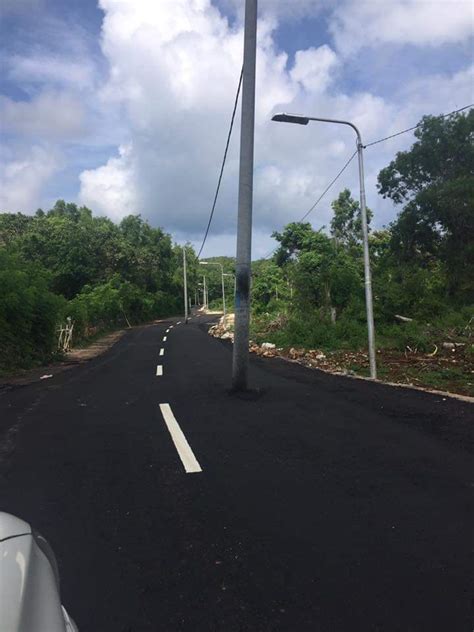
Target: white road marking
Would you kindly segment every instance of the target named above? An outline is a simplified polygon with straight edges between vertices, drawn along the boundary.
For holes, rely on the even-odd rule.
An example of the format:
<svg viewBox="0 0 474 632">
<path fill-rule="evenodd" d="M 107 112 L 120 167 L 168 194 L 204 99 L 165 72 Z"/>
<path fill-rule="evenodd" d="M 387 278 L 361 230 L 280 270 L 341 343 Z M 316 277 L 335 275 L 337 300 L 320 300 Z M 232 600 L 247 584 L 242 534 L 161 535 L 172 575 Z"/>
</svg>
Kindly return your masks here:
<svg viewBox="0 0 474 632">
<path fill-rule="evenodd" d="M 177 325 L 180 325 L 181 323 L 181 321 L 179 321 L 178 320 Z"/>
<path fill-rule="evenodd" d="M 162 376 L 163 374 L 163 366 L 161 365 L 157 365 L 156 372 L 156 376 Z"/>
<path fill-rule="evenodd" d="M 161 348 L 159 354 L 161 356 L 165 355 L 164 354 L 164 348 Z"/>
<path fill-rule="evenodd" d="M 167 336 L 164 336 L 163 338 L 163 342 L 166 342 L 167 340 Z"/>
<path fill-rule="evenodd" d="M 168 328 L 165 332 L 165 333 L 169 333 L 170 329 Z"/>
<path fill-rule="evenodd" d="M 160 409 L 175 446 L 185 469 L 186 473 L 192 473 L 203 472 L 177 421 L 174 416 L 169 404 L 165 403 L 160 404 Z"/>
<path fill-rule="evenodd" d="M 170 325 L 169 329 L 171 329 L 175 326 L 172 325 Z"/>
</svg>

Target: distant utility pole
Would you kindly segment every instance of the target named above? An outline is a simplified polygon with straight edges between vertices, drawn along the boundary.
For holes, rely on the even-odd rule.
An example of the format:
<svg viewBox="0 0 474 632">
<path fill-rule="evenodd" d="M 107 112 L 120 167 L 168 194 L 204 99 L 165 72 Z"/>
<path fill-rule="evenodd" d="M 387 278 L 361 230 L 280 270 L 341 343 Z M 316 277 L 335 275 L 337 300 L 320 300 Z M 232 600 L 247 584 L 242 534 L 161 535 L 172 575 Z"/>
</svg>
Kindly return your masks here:
<svg viewBox="0 0 474 632">
<path fill-rule="evenodd" d="M 245 9 L 244 56 L 243 67 L 242 100 L 238 210 L 236 270 L 235 320 L 232 377 L 232 385 L 234 390 L 242 391 L 247 390 L 249 344 L 250 298 L 251 250 L 253 183 L 254 142 L 256 51 L 257 11 L 257 0 L 246 0 Z"/>
<path fill-rule="evenodd" d="M 184 245 L 183 250 L 183 266 L 184 288 L 184 296 L 185 318 L 185 323 L 189 322 L 188 321 L 188 306 L 187 283 L 187 277 L 186 254 L 186 250 Z"/>
</svg>

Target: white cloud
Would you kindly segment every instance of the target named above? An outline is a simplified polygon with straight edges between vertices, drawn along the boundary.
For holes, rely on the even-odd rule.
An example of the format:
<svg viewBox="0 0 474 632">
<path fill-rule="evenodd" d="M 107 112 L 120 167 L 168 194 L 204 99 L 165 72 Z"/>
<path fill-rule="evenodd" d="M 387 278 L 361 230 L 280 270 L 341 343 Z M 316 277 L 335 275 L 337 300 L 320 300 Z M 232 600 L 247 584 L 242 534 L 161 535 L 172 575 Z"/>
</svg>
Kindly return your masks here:
<svg viewBox="0 0 474 632">
<path fill-rule="evenodd" d="M 94 170 L 83 171 L 80 175 L 81 188 L 80 197 L 81 203 L 107 215 L 117 221 L 129 214 L 139 212 L 139 198 L 135 189 L 133 156 L 131 146 L 120 146 L 119 151 L 119 156 L 110 158 L 106 164 Z"/>
<path fill-rule="evenodd" d="M 4 129 L 9 132 L 14 132 L 34 138 L 41 137 L 48 139 L 68 139 L 76 137 L 84 131 L 85 113 L 82 103 L 76 98 L 64 93 L 54 92 L 50 93 L 42 93 L 29 101 L 15 101 L 6 97 L 0 97 L 0 116 Z"/>
<path fill-rule="evenodd" d="M 354 53 L 364 46 L 379 46 L 385 43 L 408 44 L 419 46 L 438 46 L 443 44 L 463 42 L 474 35 L 474 10 L 472 0 L 392 0 L 347 0 L 336 8 L 330 20 L 330 25 L 338 50 L 346 54 Z"/>
<path fill-rule="evenodd" d="M 290 74 L 292 79 L 301 83 L 305 90 L 314 94 L 324 92 L 334 80 L 335 71 L 340 63 L 334 51 L 328 45 L 323 45 L 317 49 L 313 48 L 297 51 L 295 55 L 295 64 Z"/>
<path fill-rule="evenodd" d="M 103 111 L 122 110 L 129 135 L 128 147 L 101 167 L 81 173 L 81 201 L 117 219 L 130 212 L 140 212 L 156 224 L 199 244 L 211 206 L 241 64 L 243 32 L 240 23 L 232 27 L 208 0 L 175 0 L 124 2 L 100 0 L 105 16 L 103 27 L 103 51 L 110 65 L 110 76 L 101 93 Z M 389 134 L 416 123 L 424 113 L 449 111 L 470 101 L 469 72 L 427 78 L 405 85 L 389 100 L 369 92 L 345 93 L 338 82 L 341 57 L 327 45 L 297 52 L 291 68 L 286 54 L 277 50 L 274 41 L 275 17 L 262 17 L 259 24 L 255 142 L 254 253 L 260 255 L 268 243 L 270 232 L 298 219 L 308 210 L 356 147 L 353 130 L 321 123 L 303 127 L 273 123 L 270 119 L 273 112 L 283 110 L 352 120 L 359 126 L 366 142 Z M 238 114 L 215 218 L 205 253 L 233 252 L 237 199 L 239 118 Z M 376 211 L 376 227 L 394 218 L 394 209 L 376 194 L 376 173 L 391 160 L 396 150 L 408 146 L 410 138 L 406 136 L 366 151 L 367 192 L 369 205 Z M 317 226 L 330 224 L 330 202 L 346 185 L 357 195 L 358 187 L 357 165 L 354 161 L 311 217 Z M 312 3 L 299 3 L 300 10 Z"/>
<path fill-rule="evenodd" d="M 59 155 L 50 147 L 44 147 L 35 145 L 28 150 L 18 151 L 15 157 L 8 159 L 1 165 L 0 176 L 0 210 L 14 212 L 20 211 L 27 212 L 37 207 L 44 187 L 50 179 L 60 168 Z"/>
<path fill-rule="evenodd" d="M 34 84 L 50 84 L 56 86 L 68 86 L 77 90 L 90 89 L 94 86 L 95 69 L 91 61 L 86 58 L 80 61 L 66 57 L 52 54 L 32 52 L 32 55 L 11 55 L 6 61 L 8 79 L 21 83 Z"/>
</svg>

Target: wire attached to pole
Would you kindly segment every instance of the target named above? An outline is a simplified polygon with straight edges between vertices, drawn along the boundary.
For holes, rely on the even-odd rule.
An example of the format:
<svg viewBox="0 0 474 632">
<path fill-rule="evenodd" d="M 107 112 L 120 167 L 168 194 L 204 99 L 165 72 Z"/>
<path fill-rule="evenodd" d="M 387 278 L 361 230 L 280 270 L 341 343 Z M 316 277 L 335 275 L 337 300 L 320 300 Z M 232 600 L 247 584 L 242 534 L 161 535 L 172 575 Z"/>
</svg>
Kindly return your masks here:
<svg viewBox="0 0 474 632">
<path fill-rule="evenodd" d="M 236 112 L 237 108 L 239 95 L 240 93 L 243 76 L 243 67 L 242 67 L 233 109 L 228 135 L 221 167 L 216 190 L 210 215 L 203 241 L 199 250 L 197 257 L 199 259 L 207 239 L 209 231 L 212 221 L 216 205 L 219 192 L 224 169 L 229 146 Z"/>
<path fill-rule="evenodd" d="M 349 165 L 357 154 L 357 149 L 346 162 L 342 168 L 329 184 L 316 201 L 300 220 L 297 221 L 301 222 L 304 221 L 308 216 L 316 207 L 326 194 L 331 188 L 339 178 Z M 269 253 L 262 258 L 266 259 L 272 255 L 278 248 L 277 246 Z"/>
<path fill-rule="evenodd" d="M 362 147 L 366 148 L 375 145 L 403 134 L 414 130 L 423 125 L 423 120 L 416 125 L 393 134 L 375 141 L 368 143 Z M 448 113 L 440 115 L 435 118 L 446 118 L 460 112 L 470 108 L 474 106 L 474 103 L 473 103 Z"/>
</svg>

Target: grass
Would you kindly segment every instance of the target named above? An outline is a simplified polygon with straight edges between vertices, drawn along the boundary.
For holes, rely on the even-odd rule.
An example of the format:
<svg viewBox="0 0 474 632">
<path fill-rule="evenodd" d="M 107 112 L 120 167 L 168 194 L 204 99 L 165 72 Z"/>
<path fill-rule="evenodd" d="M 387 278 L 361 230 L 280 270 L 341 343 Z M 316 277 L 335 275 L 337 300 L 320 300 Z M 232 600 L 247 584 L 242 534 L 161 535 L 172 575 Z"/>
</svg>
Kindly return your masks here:
<svg viewBox="0 0 474 632">
<path fill-rule="evenodd" d="M 449 313 L 429 323 L 417 322 L 376 324 L 378 379 L 474 396 L 474 321 L 472 308 L 465 308 L 456 313 Z M 369 372 L 366 360 L 367 346 L 367 331 L 365 322 L 347 317 L 340 318 L 335 325 L 321 319 L 319 314 L 293 314 L 289 315 L 265 314 L 251 319 L 251 339 L 258 343 L 271 342 L 282 348 L 317 349 L 327 353 L 332 362 L 357 375 L 368 376 Z M 463 343 L 453 351 L 442 347 L 445 341 Z"/>
</svg>

